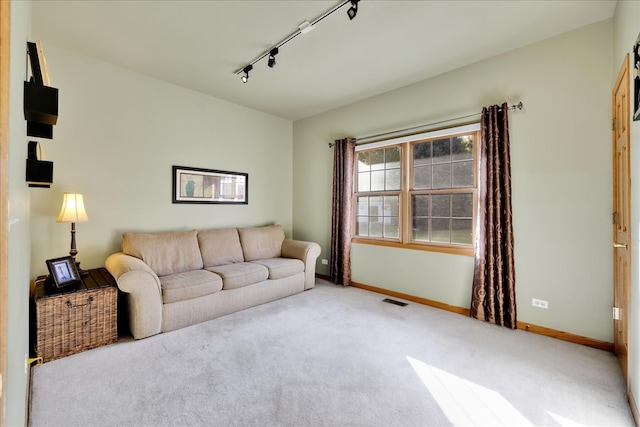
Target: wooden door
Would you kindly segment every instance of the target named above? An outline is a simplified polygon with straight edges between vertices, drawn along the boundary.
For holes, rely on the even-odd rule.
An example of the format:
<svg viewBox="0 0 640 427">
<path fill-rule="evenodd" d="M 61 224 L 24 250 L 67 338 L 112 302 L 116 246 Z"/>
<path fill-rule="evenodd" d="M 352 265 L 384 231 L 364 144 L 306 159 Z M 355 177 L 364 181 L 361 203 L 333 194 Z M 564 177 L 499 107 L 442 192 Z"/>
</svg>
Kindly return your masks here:
<svg viewBox="0 0 640 427">
<path fill-rule="evenodd" d="M 628 310 L 630 298 L 630 222 L 630 168 L 629 125 L 629 92 L 628 59 L 627 54 L 612 93 L 613 175 L 613 218 L 614 290 L 614 338 L 615 352 L 620 362 L 624 377 L 628 381 L 627 371 L 628 357 Z"/>
</svg>

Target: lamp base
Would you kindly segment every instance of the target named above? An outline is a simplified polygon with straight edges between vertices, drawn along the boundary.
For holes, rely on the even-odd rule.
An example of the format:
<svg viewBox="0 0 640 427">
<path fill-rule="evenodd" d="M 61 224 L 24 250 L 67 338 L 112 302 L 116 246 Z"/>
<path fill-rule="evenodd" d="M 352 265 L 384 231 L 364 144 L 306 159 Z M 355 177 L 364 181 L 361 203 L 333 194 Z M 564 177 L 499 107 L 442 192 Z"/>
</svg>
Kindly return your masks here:
<svg viewBox="0 0 640 427">
<path fill-rule="evenodd" d="M 84 270 L 80 267 L 80 262 L 77 262 L 76 260 L 76 267 L 78 272 L 81 277 L 86 276 L 89 274 L 88 271 Z"/>
</svg>

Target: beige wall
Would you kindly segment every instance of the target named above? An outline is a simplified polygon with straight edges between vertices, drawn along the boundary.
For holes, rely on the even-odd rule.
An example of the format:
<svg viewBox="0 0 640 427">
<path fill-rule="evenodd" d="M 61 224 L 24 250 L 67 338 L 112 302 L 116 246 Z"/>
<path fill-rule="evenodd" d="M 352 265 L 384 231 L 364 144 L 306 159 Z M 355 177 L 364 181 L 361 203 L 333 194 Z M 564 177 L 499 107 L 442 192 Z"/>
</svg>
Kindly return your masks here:
<svg viewBox="0 0 640 427">
<path fill-rule="evenodd" d="M 329 258 L 332 154 L 326 143 L 344 136 L 364 136 L 479 112 L 484 105 L 523 101 L 525 109 L 510 115 L 512 153 L 514 226 L 515 230 L 518 319 L 530 323 L 606 341 L 612 342 L 611 308 L 612 304 L 610 228 L 611 202 L 610 103 L 613 31 L 611 19 L 447 73 L 431 79 L 294 123 L 294 235 L 319 242 L 322 247 L 322 258 Z M 355 244 L 352 259 L 353 280 L 359 282 L 463 307 L 469 306 L 473 258 Z M 548 300 L 549 310 L 531 307 L 531 298 Z M 328 268 L 319 263 L 318 272 L 328 274 Z"/>
<path fill-rule="evenodd" d="M 517 260 L 517 291 L 520 320 L 612 342 L 610 312 L 612 302 L 610 236 L 611 183 L 609 113 L 613 68 L 618 69 L 622 52 L 632 45 L 640 12 L 638 3 L 619 1 L 616 13 L 615 55 L 610 51 L 614 40 L 611 20 L 596 24 L 426 81 L 294 123 L 170 85 L 56 48 L 43 41 L 53 85 L 60 89 L 60 120 L 54 131 L 54 141 L 42 141 L 47 158 L 54 161 L 55 186 L 50 189 L 27 189 L 24 182 L 26 143 L 21 94 L 24 75 L 24 45 L 30 28 L 30 3 L 12 2 L 12 80 L 10 142 L 10 217 L 21 220 L 10 231 L 8 371 L 8 425 L 24 425 L 26 377 L 23 373 L 28 331 L 27 280 L 46 272 L 45 259 L 68 254 L 69 225 L 55 223 L 64 190 L 84 192 L 90 221 L 78 224 L 79 259 L 85 268 L 100 266 L 111 252 L 119 249 L 121 232 L 131 230 L 154 230 L 282 223 L 290 236 L 322 243 L 322 258 L 328 258 L 329 250 L 332 152 L 325 144 L 345 135 L 361 136 L 468 114 L 493 103 L 524 101 L 526 110 L 511 115 L 514 180 L 514 207 Z M 355 244 L 354 249 L 354 280 L 460 306 L 468 306 L 472 258 Z M 170 169 L 173 164 L 250 172 L 249 206 L 172 205 L 170 199 Z M 531 297 L 547 299 L 551 307 L 545 311 L 530 307 Z M 638 292 L 633 297 L 633 335 L 638 334 Z M 634 293 L 638 288 L 638 264 L 634 259 Z M 634 340 L 632 359 L 638 367 L 638 344 Z M 637 397 L 638 372 L 635 368 L 632 383 Z M 634 123 L 631 145 L 640 135 Z M 638 209 L 634 209 L 634 224 L 639 224 Z M 318 272 L 329 273 L 319 260 Z M 634 180 L 639 169 L 634 162 Z"/>
<path fill-rule="evenodd" d="M 631 204 L 632 208 L 632 227 L 630 235 L 631 240 L 632 282 L 631 296 L 629 340 L 629 377 L 630 389 L 637 404 L 640 397 L 640 344 L 638 339 L 640 332 L 640 265 L 638 255 L 640 251 L 639 237 L 640 229 L 640 186 L 632 184 Z M 621 66 L 623 66 L 625 55 L 631 55 L 628 62 L 631 90 L 633 92 L 633 55 L 632 48 L 640 32 L 640 1 L 618 1 L 614 17 L 614 54 L 613 63 L 614 71 L 609 83 L 612 89 Z M 630 131 L 631 176 L 632 183 L 640 182 L 640 125 L 640 121 L 631 122 Z M 633 110 L 633 93 L 629 100 L 631 113 Z"/>
<path fill-rule="evenodd" d="M 46 273 L 45 259 L 68 255 L 70 243 L 70 223 L 55 223 L 65 190 L 83 193 L 89 221 L 77 224 L 78 259 L 84 268 L 102 267 L 107 256 L 121 248 L 121 232 L 245 226 L 280 223 L 291 236 L 292 208 L 292 122 L 156 80 L 51 46 L 42 40 L 52 84 L 59 89 L 59 117 L 53 139 L 40 142 L 48 159 L 54 161 L 54 184 L 51 189 L 31 189 L 31 223 L 33 236 L 31 250 L 31 277 Z M 171 204 L 171 165 L 244 172 L 249 173 L 249 205 L 213 205 Z"/>
<path fill-rule="evenodd" d="M 7 339 L 7 426 L 23 426 L 26 414 L 26 395 L 28 378 L 25 371 L 26 357 L 28 353 L 29 325 L 29 291 L 30 205 L 29 194 L 24 183 L 24 169 L 27 152 L 26 133 L 26 124 L 24 120 L 22 91 L 25 72 L 25 61 L 26 43 L 29 34 L 31 6 L 29 2 L 14 2 L 10 4 L 11 11 L 10 56 L 9 164 L 9 217 L 10 223 L 8 247 L 8 271 L 7 320 L 8 324 Z"/>
<path fill-rule="evenodd" d="M 84 193 L 90 222 L 77 223 L 78 258 L 84 268 L 100 267 L 109 254 L 120 249 L 121 232 L 135 230 L 160 230 L 282 224 L 288 236 L 292 233 L 292 122 L 187 90 L 59 49 L 43 40 L 52 85 L 60 90 L 59 117 L 52 140 L 27 137 L 22 94 L 26 70 L 25 45 L 30 33 L 31 2 L 11 2 L 11 44 L 9 216 L 14 223 L 9 232 L 9 257 L 7 387 L 7 426 L 25 426 L 28 377 L 25 372 L 25 358 L 29 350 L 29 281 L 46 272 L 45 259 L 68 255 L 71 225 L 55 223 L 65 190 Z M 249 172 L 249 205 L 184 205 L 171 203 L 171 165 L 177 165 Z M 25 164 L 28 140 L 40 140 L 47 160 L 54 160 L 54 185 L 49 189 L 28 188 L 25 182 Z"/>
</svg>

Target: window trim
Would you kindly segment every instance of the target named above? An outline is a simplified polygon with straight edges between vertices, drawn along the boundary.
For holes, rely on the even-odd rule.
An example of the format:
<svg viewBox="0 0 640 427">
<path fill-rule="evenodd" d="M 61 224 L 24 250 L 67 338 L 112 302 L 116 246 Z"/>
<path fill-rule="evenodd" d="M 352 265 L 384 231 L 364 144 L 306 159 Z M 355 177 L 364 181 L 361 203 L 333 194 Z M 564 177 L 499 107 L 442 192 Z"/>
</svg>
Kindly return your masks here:
<svg viewBox="0 0 640 427">
<path fill-rule="evenodd" d="M 427 251 L 469 256 L 475 256 L 476 225 L 478 212 L 479 176 L 478 178 L 479 152 L 478 147 L 480 140 L 480 122 L 465 125 L 383 140 L 359 145 L 355 149 L 355 163 L 358 159 L 357 152 L 400 146 L 401 155 L 401 184 L 399 192 L 399 218 L 400 224 L 399 237 L 395 239 L 380 237 L 357 236 L 357 206 L 358 196 L 376 196 L 386 192 L 357 192 L 358 167 L 354 167 L 353 210 L 352 221 L 353 227 L 351 243 L 358 243 Z M 412 184 L 413 161 L 412 156 L 412 146 L 420 142 L 470 133 L 476 133 L 474 144 L 474 186 L 470 187 L 439 189 L 424 189 L 414 190 Z M 442 191 L 449 195 L 458 192 L 469 193 L 469 188 L 473 188 L 472 244 L 464 244 L 429 242 L 421 242 L 413 240 L 411 233 L 411 227 L 406 225 L 412 223 L 412 217 L 411 198 L 413 194 L 425 192 Z"/>
<path fill-rule="evenodd" d="M 421 140 L 432 139 L 466 133 L 470 133 L 480 131 L 480 122 L 453 127 L 404 136 L 368 143 L 363 143 L 355 147 L 355 152 L 390 146 L 403 144 Z"/>
</svg>

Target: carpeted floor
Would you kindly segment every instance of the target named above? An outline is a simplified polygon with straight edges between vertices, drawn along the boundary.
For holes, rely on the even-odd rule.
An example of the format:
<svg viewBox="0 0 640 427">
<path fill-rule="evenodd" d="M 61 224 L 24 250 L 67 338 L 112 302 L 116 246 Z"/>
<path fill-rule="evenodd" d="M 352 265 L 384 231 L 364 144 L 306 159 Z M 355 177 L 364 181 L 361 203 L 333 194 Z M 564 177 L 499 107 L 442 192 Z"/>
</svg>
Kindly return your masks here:
<svg viewBox="0 0 640 427">
<path fill-rule="evenodd" d="M 473 426 L 633 426 L 633 421 L 626 401 L 621 371 L 613 354 L 521 331 L 513 331 L 415 303 L 402 307 L 381 302 L 385 296 L 355 288 L 341 288 L 318 279 L 318 285 L 310 291 L 187 328 L 137 341 L 125 338 L 114 344 L 37 366 L 31 370 L 30 426 Z"/>
</svg>

